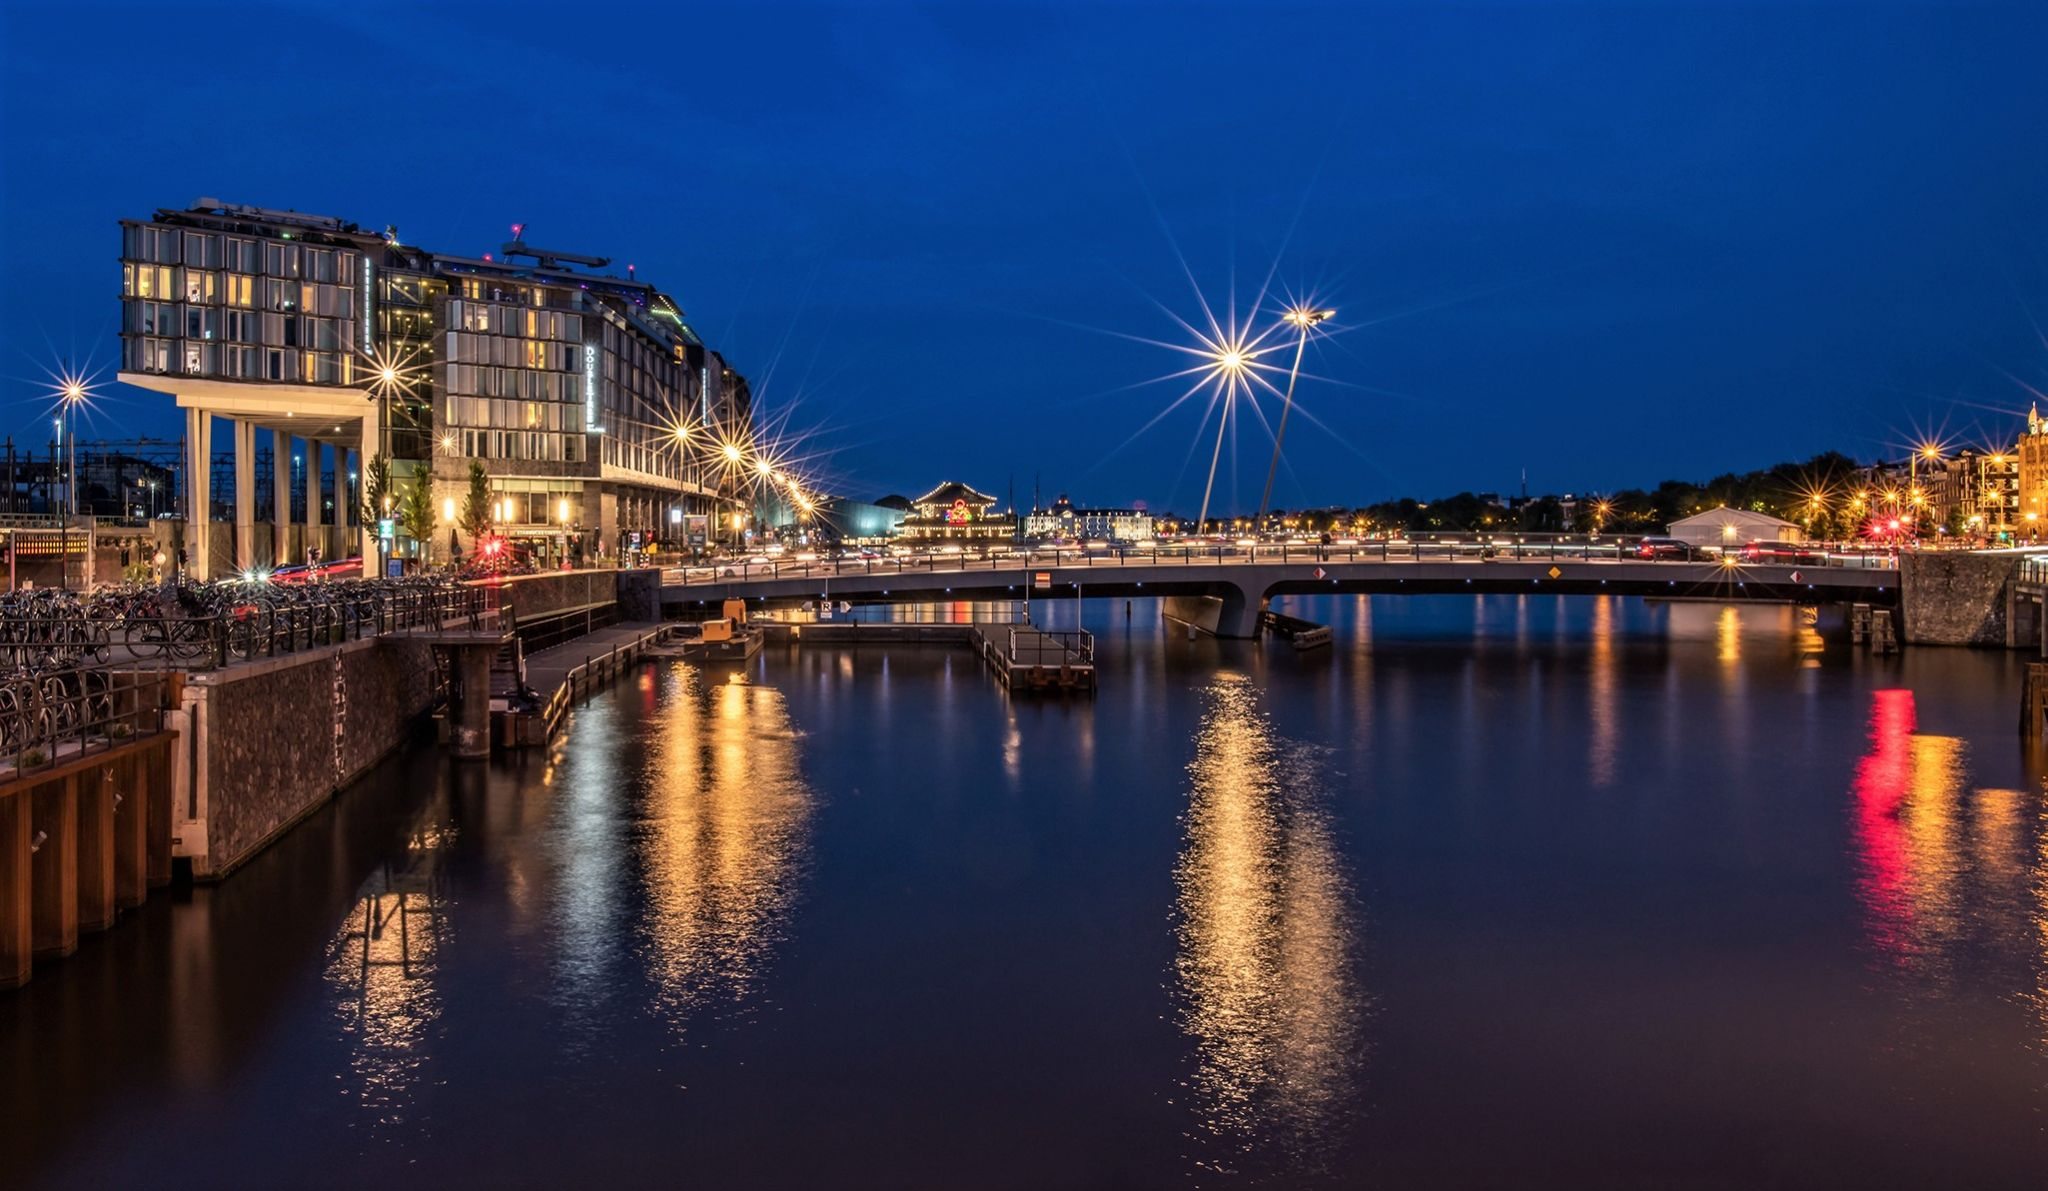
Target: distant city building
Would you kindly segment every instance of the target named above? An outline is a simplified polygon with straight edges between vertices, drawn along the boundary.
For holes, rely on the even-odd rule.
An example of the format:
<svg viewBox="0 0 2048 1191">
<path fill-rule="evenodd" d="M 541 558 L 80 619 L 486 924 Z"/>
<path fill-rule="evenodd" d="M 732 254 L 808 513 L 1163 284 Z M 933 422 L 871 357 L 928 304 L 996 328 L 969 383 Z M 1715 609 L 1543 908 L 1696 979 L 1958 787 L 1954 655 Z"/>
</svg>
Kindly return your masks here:
<svg viewBox="0 0 2048 1191">
<path fill-rule="evenodd" d="M 1151 540 L 1154 534 L 1152 517 L 1143 507 L 1115 508 L 1085 508 L 1076 506 L 1062 493 L 1047 509 L 1035 509 L 1025 520 L 1025 532 L 1028 537 L 1131 541 Z"/>
<path fill-rule="evenodd" d="M 2048 517 L 2048 421 L 2044 421 L 2036 407 L 2030 410 L 2025 431 L 2020 438 L 2017 447 L 2018 464 L 2017 523 L 2037 523 Z"/>
<path fill-rule="evenodd" d="M 745 380 L 699 339 L 672 297 L 635 277 L 601 273 L 609 260 L 529 247 L 519 226 L 497 255 L 433 253 L 337 218 L 202 201 L 122 223 L 122 381 L 172 395 L 187 414 L 184 515 L 198 573 L 220 574 L 231 560 L 210 555 L 231 549 L 235 566 L 296 559 L 304 545 L 336 540 L 321 526 L 351 521 L 368 457 L 385 455 L 397 493 L 426 482 L 437 519 L 433 552 L 445 551 L 468 489 L 470 463 L 484 465 L 497 530 L 565 560 L 670 537 L 736 503 L 721 446 L 751 437 L 751 397 Z M 259 511 L 254 473 L 259 432 L 273 440 L 274 491 L 296 485 L 318 491 L 323 447 L 333 448 L 337 492 L 330 507 L 308 498 L 301 526 L 275 496 Z M 212 433 L 215 418 L 229 420 L 234 445 L 233 534 L 210 529 Z M 376 550 L 377 518 L 363 525 L 363 553 Z"/>
<path fill-rule="evenodd" d="M 901 521 L 900 532 L 906 537 L 924 539 L 968 539 L 985 541 L 1014 538 L 1017 526 L 1015 515 L 993 513 L 997 498 L 981 493 L 962 483 L 949 481 L 939 485 L 923 496 L 911 501 L 912 511 Z"/>
<path fill-rule="evenodd" d="M 1721 507 L 1672 521 L 1666 530 L 1667 536 L 1698 546 L 1734 546 L 1758 541 L 1771 542 L 1799 542 L 1805 538 L 1799 525 L 1767 514 L 1739 508 Z"/>
<path fill-rule="evenodd" d="M 1992 534 L 2011 530 L 2020 520 L 2020 455 L 2017 450 L 1988 453 L 1966 448 L 1952 458 L 1941 461 L 1926 482 L 1935 523 L 1956 532 Z"/>
</svg>

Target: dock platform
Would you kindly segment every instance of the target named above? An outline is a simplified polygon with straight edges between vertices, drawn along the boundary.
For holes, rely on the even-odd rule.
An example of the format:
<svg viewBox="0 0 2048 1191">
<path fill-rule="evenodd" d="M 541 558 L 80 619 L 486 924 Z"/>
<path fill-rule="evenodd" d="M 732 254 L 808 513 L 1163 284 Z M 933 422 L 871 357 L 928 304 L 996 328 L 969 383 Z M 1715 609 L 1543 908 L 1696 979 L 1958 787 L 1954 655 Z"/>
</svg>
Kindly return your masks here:
<svg viewBox="0 0 2048 1191">
<path fill-rule="evenodd" d="M 970 642 L 992 671 L 1010 690 L 1095 690 L 1094 644 L 1092 634 L 1085 631 L 1045 631 L 1029 625 L 977 623 L 970 628 Z"/>
</svg>

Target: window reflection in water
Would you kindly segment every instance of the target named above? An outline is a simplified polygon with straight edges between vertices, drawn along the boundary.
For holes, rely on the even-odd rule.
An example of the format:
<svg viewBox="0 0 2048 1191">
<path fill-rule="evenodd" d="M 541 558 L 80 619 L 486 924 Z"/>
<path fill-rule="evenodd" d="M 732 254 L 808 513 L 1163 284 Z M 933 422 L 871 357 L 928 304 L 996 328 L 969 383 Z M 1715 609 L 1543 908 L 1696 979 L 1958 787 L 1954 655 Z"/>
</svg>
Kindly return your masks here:
<svg viewBox="0 0 2048 1191">
<path fill-rule="evenodd" d="M 814 798 L 799 772 L 799 740 L 780 690 L 748 683 L 736 672 L 725 681 L 709 680 L 694 667 L 678 663 L 664 678 L 668 689 L 658 713 L 646 776 L 648 821 L 641 850 L 649 901 L 642 948 L 659 1009 L 680 1035 L 693 1011 L 718 1003 L 738 1005 L 750 996 L 778 939 L 805 859 Z"/>
<path fill-rule="evenodd" d="M 1197 740 L 1183 852 L 1178 868 L 1177 969 L 1181 1027 L 1195 1043 L 1196 1070 L 1190 1086 L 1202 1164 L 1226 1171 L 1258 1160 L 1259 1137 L 1284 1147 L 1289 1164 L 1311 1163 L 1352 1099 L 1361 1007 L 1353 976 L 1357 945 L 1351 894 L 1320 800 L 1323 775 L 1305 749 L 1278 737 L 1258 704 L 1258 690 L 1245 677 L 1225 673 L 1205 693 L 1206 709 Z"/>
<path fill-rule="evenodd" d="M 325 975 L 341 1030 L 350 1047 L 349 1069 L 355 1085 L 350 1091 L 378 1127 L 399 1126 L 408 1120 L 415 1090 L 430 1059 L 430 1035 L 443 1012 L 443 1001 L 436 984 L 439 960 L 449 936 L 439 861 L 450 840 L 445 807 L 429 811 L 408 839 L 402 855 L 377 867 L 365 880 L 330 947 Z"/>
</svg>

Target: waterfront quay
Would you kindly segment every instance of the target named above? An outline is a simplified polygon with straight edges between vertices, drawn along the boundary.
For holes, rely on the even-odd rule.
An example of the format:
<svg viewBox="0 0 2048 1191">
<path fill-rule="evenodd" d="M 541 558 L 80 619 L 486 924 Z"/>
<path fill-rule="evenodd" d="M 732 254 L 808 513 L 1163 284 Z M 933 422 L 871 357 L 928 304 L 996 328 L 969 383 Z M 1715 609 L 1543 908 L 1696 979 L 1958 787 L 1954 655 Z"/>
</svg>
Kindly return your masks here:
<svg viewBox="0 0 2048 1191">
<path fill-rule="evenodd" d="M 427 580 L 312 585 L 235 585 L 77 597 L 45 592 L 9 596 L 0 623 L 0 649 L 13 663 L 0 694 L 0 989 L 24 984 L 38 965 L 75 952 L 80 932 L 104 930 L 178 873 L 197 881 L 221 881 L 433 722 L 450 756 L 487 758 L 495 745 L 544 744 L 569 704 L 617 679 L 669 630 L 656 622 L 652 572 L 574 572 L 464 584 Z M 529 671 L 526 644 L 541 646 Z"/>
</svg>

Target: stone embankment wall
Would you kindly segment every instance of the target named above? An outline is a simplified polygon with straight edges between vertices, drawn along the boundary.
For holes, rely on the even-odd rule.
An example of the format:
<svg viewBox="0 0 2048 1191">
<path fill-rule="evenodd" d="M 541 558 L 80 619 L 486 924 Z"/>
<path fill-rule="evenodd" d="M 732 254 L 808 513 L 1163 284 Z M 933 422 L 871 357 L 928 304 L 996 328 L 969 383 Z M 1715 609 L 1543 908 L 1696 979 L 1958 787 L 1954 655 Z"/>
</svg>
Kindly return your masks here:
<svg viewBox="0 0 2048 1191">
<path fill-rule="evenodd" d="M 1927 552 L 1902 554 L 1900 575 L 1904 640 L 1908 643 L 2005 647 L 2031 643 L 2014 641 L 2010 619 L 2010 591 L 2019 569 L 2019 556 L 2008 553 Z"/>
<path fill-rule="evenodd" d="M 195 878 L 218 880 L 409 740 L 434 702 L 437 684 L 433 646 L 401 636 L 358 641 L 192 675 L 174 721 L 181 731 L 173 826 L 177 855 L 190 858 Z M 659 572 L 602 570 L 523 576 L 496 583 L 501 605 L 510 604 L 520 621 L 617 601 L 627 619 L 659 619 Z"/>
<path fill-rule="evenodd" d="M 187 782 L 175 829 L 179 854 L 191 857 L 195 877 L 212 880 L 227 873 L 409 739 L 432 704 L 436 684 L 431 646 L 401 639 L 371 639 L 192 676 L 183 706 L 198 761 Z"/>
</svg>

